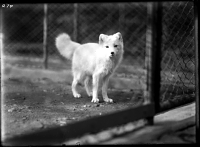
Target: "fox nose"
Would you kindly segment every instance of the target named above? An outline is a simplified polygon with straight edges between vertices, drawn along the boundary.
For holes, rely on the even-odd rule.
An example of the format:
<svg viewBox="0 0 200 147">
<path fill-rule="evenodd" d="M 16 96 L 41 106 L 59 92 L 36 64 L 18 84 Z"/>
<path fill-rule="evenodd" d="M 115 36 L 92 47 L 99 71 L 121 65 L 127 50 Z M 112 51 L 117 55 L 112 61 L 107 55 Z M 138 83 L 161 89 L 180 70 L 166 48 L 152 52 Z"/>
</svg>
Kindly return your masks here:
<svg viewBox="0 0 200 147">
<path fill-rule="evenodd" d="M 111 52 L 111 55 L 114 55 L 114 52 Z"/>
</svg>

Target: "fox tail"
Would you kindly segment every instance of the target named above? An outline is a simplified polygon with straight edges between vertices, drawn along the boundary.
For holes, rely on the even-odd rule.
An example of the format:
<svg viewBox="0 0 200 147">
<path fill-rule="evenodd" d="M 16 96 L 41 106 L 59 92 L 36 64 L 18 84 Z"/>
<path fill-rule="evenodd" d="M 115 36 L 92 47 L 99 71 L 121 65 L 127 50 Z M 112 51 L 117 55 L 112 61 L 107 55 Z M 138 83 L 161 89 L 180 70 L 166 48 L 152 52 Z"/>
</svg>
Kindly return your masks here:
<svg viewBox="0 0 200 147">
<path fill-rule="evenodd" d="M 79 43 L 72 41 L 69 35 L 65 33 L 61 33 L 63 34 L 60 34 L 56 37 L 55 42 L 55 44 L 60 54 L 66 58 L 70 60 L 72 60 L 73 54 L 76 48 L 77 48 L 81 45 Z"/>
</svg>

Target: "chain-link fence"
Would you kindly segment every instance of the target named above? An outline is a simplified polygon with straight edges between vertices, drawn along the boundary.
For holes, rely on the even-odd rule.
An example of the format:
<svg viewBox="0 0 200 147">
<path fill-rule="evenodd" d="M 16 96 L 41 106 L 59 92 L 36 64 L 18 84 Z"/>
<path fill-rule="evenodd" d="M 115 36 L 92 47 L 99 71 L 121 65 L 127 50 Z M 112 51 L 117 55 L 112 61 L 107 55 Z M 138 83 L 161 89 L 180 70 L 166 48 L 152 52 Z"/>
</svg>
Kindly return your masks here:
<svg viewBox="0 0 200 147">
<path fill-rule="evenodd" d="M 55 46 L 55 37 L 59 34 L 64 32 L 69 34 L 73 40 L 80 43 L 93 42 L 98 42 L 99 34 L 112 34 L 117 32 L 121 32 L 123 36 L 125 51 L 123 64 L 128 64 L 134 67 L 137 66 L 143 68 L 145 63 L 146 34 L 147 26 L 147 3 L 138 2 L 136 3 L 104 3 L 56 4 L 48 4 L 47 15 L 47 25 L 48 29 L 47 34 L 47 44 L 49 59 L 56 58 L 60 56 Z M 194 50 L 194 25 L 193 2 L 163 2 L 163 19 L 162 23 L 163 27 L 162 53 L 161 74 L 162 81 L 161 86 L 161 101 L 170 100 L 179 97 L 183 97 L 183 102 L 188 94 L 194 94 L 195 87 L 194 78 L 195 53 Z M 3 9 L 4 54 L 8 55 L 21 56 L 26 56 L 28 55 L 35 58 L 37 57 L 42 58 L 43 54 L 43 34 L 44 4 L 34 4 L 30 5 L 20 4 L 16 4 L 10 9 Z M 141 72 L 136 72 L 136 76 L 140 77 Z"/>
<path fill-rule="evenodd" d="M 48 45 L 50 54 L 57 54 L 57 50 L 55 48 L 54 41 L 56 36 L 60 33 L 65 32 L 69 34 L 74 41 L 81 43 L 94 42 L 98 42 L 99 35 L 102 33 L 107 34 L 113 34 L 118 31 L 122 33 L 125 45 L 125 56 L 129 56 L 134 59 L 135 59 L 133 63 L 137 63 L 141 65 L 144 60 L 145 42 L 146 20 L 146 4 L 144 3 L 90 3 L 86 4 L 65 4 L 61 5 L 57 4 L 53 5 L 48 5 L 48 20 L 49 28 L 48 37 L 49 35 L 48 41 Z"/>
<path fill-rule="evenodd" d="M 44 14 L 43 5 L 39 4 L 32 5 L 28 4 L 16 4 L 11 8 L 4 8 L 3 11 L 3 23 L 4 45 L 4 52 L 6 55 L 23 56 L 42 57 L 43 51 L 42 49 L 43 45 L 43 18 Z"/>
<path fill-rule="evenodd" d="M 163 31 L 162 55 L 161 70 L 162 68 L 161 76 L 162 80 L 161 85 L 161 102 L 166 100 L 171 101 L 175 100 L 176 101 L 183 101 L 187 102 L 195 99 L 195 59 L 194 36 L 194 9 L 193 2 L 164 2 L 163 5 L 163 16 L 162 21 L 163 27 Z"/>
<path fill-rule="evenodd" d="M 55 47 L 55 38 L 59 33 L 66 32 L 71 36 L 72 40 L 76 41 L 80 43 L 93 42 L 98 42 L 99 34 L 103 33 L 108 34 L 112 34 L 118 31 L 122 33 L 125 45 L 125 56 L 130 56 L 130 59 L 135 59 L 133 63 L 136 64 L 136 63 L 140 65 L 144 63 L 145 49 L 146 15 L 146 3 L 89 3 L 83 4 L 48 4 L 47 20 L 48 30 L 47 35 L 48 53 L 53 56 L 55 55 L 59 55 L 57 50 Z M 11 9 L 5 9 L 3 18 L 4 26 L 5 53 L 15 55 L 27 55 L 40 57 L 43 53 L 42 45 L 43 41 L 43 28 L 44 6 L 40 4 L 31 5 L 19 4 L 21 5 L 16 5 Z"/>
</svg>

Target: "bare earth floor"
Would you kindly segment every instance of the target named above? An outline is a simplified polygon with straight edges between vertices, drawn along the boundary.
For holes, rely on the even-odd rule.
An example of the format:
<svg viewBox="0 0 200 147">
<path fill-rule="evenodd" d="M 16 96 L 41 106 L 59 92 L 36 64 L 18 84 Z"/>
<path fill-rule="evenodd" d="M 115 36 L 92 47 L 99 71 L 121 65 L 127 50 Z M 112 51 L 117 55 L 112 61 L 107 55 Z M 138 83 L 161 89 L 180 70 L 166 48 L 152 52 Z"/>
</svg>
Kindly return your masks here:
<svg viewBox="0 0 200 147">
<path fill-rule="evenodd" d="M 109 97 L 113 99 L 114 103 L 111 104 L 103 102 L 100 94 L 99 93 L 100 103 L 98 104 L 91 103 L 91 98 L 88 97 L 83 87 L 79 85 L 79 90 L 83 98 L 77 99 L 73 98 L 71 90 L 71 75 L 69 72 L 65 73 L 62 71 L 49 71 L 29 69 L 21 67 L 21 68 L 8 65 L 3 67 L 2 93 L 3 99 L 1 102 L 2 108 L 2 140 L 18 135 L 45 129 L 57 126 L 62 126 L 68 123 L 91 117 L 125 109 L 134 106 L 141 105 L 143 101 L 141 90 L 136 88 L 135 89 L 117 90 L 113 88 L 109 89 L 108 92 Z M 66 142 L 65 145 L 72 144 L 142 144 L 161 144 L 165 143 L 169 144 L 174 143 L 195 143 L 195 123 L 194 119 L 195 111 L 195 105 L 194 103 L 185 107 L 164 113 L 155 117 L 155 121 L 157 124 L 152 127 L 148 126 L 142 130 L 137 133 L 132 132 L 134 124 L 130 124 L 124 127 L 118 128 L 114 132 L 109 130 L 109 131 L 100 132 L 100 137 L 98 135 L 93 135 L 85 136 L 77 140 Z M 130 133 L 122 135 L 121 134 L 126 131 Z M 116 137 L 116 134 L 120 134 L 120 137 Z M 151 134 L 155 131 L 155 135 Z M 146 137 L 146 141 L 144 142 L 145 137 Z M 138 88 L 138 85 L 134 86 Z M 164 123 L 164 125 L 158 125 Z M 189 117 L 193 118 L 188 119 Z"/>
<path fill-rule="evenodd" d="M 103 102 L 102 98 L 99 92 L 100 103 L 98 104 L 91 103 L 91 97 L 88 97 L 85 90 L 83 86 L 79 86 L 78 89 L 82 97 L 78 99 L 72 96 L 71 87 L 71 73 L 68 72 L 37 69 L 30 69 L 22 67 L 17 67 L 5 64 L 3 68 L 2 87 L 2 94 L 3 98 L 2 103 L 2 137 L 5 138 L 26 133 L 44 129 L 51 127 L 58 126 L 62 126 L 70 122 L 77 121 L 90 117 L 124 109 L 137 105 L 141 104 L 143 100 L 141 96 L 141 90 L 121 90 L 109 89 L 108 92 L 109 97 L 113 99 L 114 103 L 111 104 Z"/>
</svg>

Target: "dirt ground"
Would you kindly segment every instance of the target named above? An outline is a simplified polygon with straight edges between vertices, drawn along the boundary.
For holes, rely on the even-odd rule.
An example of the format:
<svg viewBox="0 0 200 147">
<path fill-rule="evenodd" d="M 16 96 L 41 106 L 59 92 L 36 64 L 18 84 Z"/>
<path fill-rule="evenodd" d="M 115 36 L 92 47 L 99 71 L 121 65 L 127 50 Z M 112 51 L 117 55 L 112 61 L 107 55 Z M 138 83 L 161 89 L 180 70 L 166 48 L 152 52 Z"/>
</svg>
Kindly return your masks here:
<svg viewBox="0 0 200 147">
<path fill-rule="evenodd" d="M 142 94 L 140 89 L 116 89 L 111 86 L 108 92 L 109 97 L 113 99 L 114 103 L 111 104 L 103 102 L 101 95 L 99 92 L 100 103 L 97 104 L 91 103 L 91 98 L 88 97 L 83 86 L 79 86 L 79 90 L 83 98 L 77 99 L 72 96 L 71 87 L 71 78 L 67 78 L 67 76 L 71 77 L 70 73 L 66 74 L 65 72 L 57 70 L 52 71 L 50 70 L 34 69 L 30 69 L 26 67 L 18 67 L 14 66 L 8 62 L 6 62 L 3 67 L 2 88 L 2 94 L 3 98 L 2 105 L 2 137 L 5 138 L 34 131 L 56 126 L 61 126 L 71 122 L 76 121 L 97 115 L 101 115 L 115 111 L 121 110 L 127 108 L 137 105 L 141 104 L 143 101 Z M 116 82 L 114 79 L 111 83 Z"/>
</svg>

